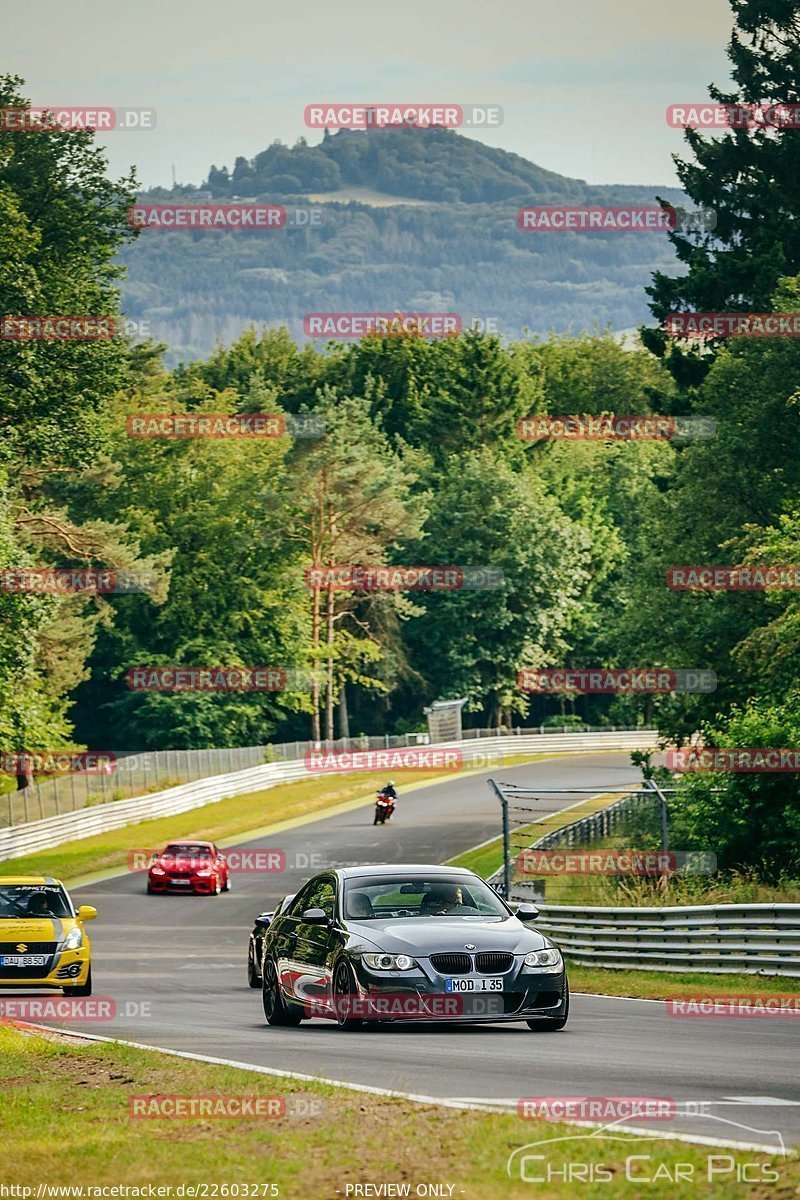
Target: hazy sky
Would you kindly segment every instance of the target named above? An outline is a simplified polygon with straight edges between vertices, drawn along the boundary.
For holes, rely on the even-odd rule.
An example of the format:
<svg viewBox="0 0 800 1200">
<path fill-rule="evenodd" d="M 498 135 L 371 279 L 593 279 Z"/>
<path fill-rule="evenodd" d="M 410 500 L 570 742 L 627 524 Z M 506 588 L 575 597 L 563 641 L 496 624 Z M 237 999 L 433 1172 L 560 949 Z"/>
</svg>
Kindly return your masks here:
<svg viewBox="0 0 800 1200">
<path fill-rule="evenodd" d="M 666 126 L 664 111 L 669 103 L 706 99 L 708 82 L 726 83 L 729 76 L 725 49 L 732 23 L 728 0 L 526 0 L 467 1 L 409 0 L 402 4 L 314 1 L 276 4 L 273 0 L 140 0 L 133 5 L 41 0 L 28 7 L 1 0 L 4 70 L 24 76 L 33 104 L 152 107 L 158 111 L 155 131 L 109 133 L 103 139 L 116 175 L 135 163 L 144 186 L 170 182 L 172 163 L 181 182 L 200 182 L 211 163 L 231 166 L 238 153 L 249 158 L 277 138 L 291 144 L 299 135 L 316 144 L 321 134 L 304 127 L 304 106 L 315 101 L 432 102 L 502 105 L 505 124 L 478 136 L 559 172 L 599 183 L 671 183 L 676 179 L 670 155 L 682 147 L 681 133 Z"/>
</svg>

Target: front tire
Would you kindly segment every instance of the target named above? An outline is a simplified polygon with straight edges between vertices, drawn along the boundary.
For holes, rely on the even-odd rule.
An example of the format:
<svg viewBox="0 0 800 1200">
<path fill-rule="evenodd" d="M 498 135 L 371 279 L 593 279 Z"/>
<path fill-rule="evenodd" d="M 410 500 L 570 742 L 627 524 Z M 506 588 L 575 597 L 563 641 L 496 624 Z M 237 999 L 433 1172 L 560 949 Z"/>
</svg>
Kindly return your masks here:
<svg viewBox="0 0 800 1200">
<path fill-rule="evenodd" d="M 346 1031 L 354 1031 L 363 1027 L 363 1020 L 357 1017 L 347 1016 L 349 1004 L 357 993 L 351 968 L 344 959 L 340 959 L 335 969 L 333 981 L 333 998 L 337 1023 L 339 1028 Z"/>
<path fill-rule="evenodd" d="M 288 1009 L 281 993 L 274 963 L 267 958 L 262 980 L 262 1003 L 267 1023 L 271 1026 L 294 1027 L 299 1026 L 302 1018 Z"/>
<path fill-rule="evenodd" d="M 87 997 L 92 995 L 92 973 L 90 964 L 86 982 L 82 985 L 66 987 L 62 989 L 64 995 L 74 997 Z"/>
</svg>

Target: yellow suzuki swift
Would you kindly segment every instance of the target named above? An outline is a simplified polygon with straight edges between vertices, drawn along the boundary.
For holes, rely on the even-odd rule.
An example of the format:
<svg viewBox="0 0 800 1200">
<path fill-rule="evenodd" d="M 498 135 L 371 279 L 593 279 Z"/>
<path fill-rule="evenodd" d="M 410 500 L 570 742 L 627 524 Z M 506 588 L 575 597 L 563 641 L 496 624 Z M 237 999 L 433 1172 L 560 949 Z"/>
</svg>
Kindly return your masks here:
<svg viewBox="0 0 800 1200">
<path fill-rule="evenodd" d="M 0 987 L 60 988 L 69 996 L 90 996 L 92 989 L 91 964 L 91 947 L 84 924 L 97 916 L 97 910 L 91 906 L 81 906 L 76 910 L 63 884 L 53 878 L 41 876 L 0 876 Z"/>
</svg>

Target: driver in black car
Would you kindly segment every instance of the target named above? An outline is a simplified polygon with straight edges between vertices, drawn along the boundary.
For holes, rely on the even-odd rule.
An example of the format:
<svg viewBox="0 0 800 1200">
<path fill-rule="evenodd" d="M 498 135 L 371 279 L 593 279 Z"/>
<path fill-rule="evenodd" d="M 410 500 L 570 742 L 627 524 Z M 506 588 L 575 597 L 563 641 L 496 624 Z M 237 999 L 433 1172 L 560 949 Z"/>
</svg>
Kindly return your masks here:
<svg viewBox="0 0 800 1200">
<path fill-rule="evenodd" d="M 424 896 L 420 909 L 421 914 L 434 915 L 458 914 L 462 908 L 471 906 L 465 904 L 461 887 L 453 885 L 442 885 L 433 889 Z"/>
</svg>

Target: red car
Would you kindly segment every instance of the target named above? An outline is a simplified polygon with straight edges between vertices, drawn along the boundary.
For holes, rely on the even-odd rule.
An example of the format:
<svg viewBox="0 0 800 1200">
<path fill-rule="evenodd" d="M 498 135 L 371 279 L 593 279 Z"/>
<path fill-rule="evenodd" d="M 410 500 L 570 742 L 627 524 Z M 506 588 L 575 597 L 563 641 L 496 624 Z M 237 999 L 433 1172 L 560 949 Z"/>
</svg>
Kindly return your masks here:
<svg viewBox="0 0 800 1200">
<path fill-rule="evenodd" d="M 222 891 L 231 891 L 230 871 L 227 862 L 214 843 L 208 842 L 176 842 L 168 844 L 154 859 L 148 869 L 147 893 L 186 892 L 207 895 L 217 895 Z"/>
</svg>

